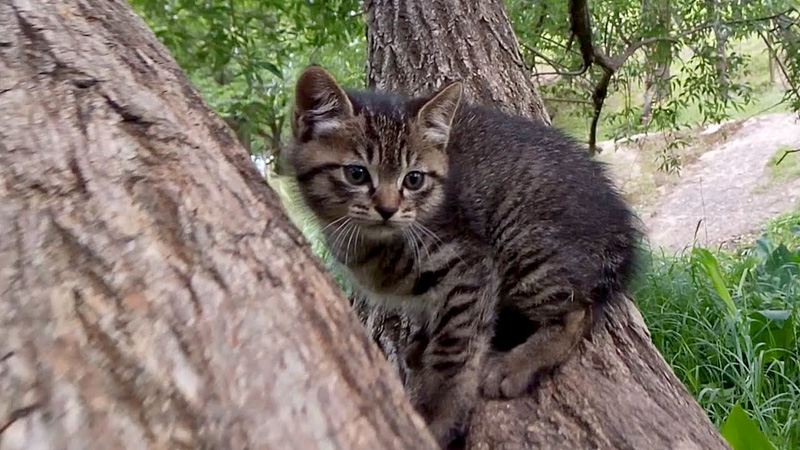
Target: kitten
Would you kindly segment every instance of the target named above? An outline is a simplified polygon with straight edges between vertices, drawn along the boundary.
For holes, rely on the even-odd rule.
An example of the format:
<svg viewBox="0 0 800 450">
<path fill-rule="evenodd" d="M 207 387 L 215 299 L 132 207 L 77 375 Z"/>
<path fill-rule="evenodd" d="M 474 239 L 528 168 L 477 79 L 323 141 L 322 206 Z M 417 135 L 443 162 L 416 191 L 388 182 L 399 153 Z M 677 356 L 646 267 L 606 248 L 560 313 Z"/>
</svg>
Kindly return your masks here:
<svg viewBox="0 0 800 450">
<path fill-rule="evenodd" d="M 462 445 L 477 396 L 512 398 L 526 393 L 538 375 L 561 364 L 591 326 L 593 308 L 624 291 L 631 273 L 637 232 L 629 209 L 611 186 L 601 165 L 556 130 L 520 117 L 462 102 L 462 86 L 452 83 L 430 97 L 409 99 L 387 94 L 344 91 L 329 73 L 314 65 L 305 70 L 297 82 L 293 129 L 295 141 L 288 158 L 305 201 L 321 224 L 328 246 L 353 284 L 372 303 L 399 309 L 416 318 L 423 330 L 409 347 L 407 359 L 411 375 L 406 384 L 412 401 L 444 448 Z"/>
</svg>

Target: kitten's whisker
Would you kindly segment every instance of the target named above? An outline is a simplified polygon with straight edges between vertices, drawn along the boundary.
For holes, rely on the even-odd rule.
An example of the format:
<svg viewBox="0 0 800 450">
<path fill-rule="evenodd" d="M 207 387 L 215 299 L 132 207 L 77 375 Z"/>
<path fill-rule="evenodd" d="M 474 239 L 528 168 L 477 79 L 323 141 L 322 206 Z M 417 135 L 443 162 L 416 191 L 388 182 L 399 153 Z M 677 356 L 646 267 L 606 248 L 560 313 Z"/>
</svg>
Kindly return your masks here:
<svg viewBox="0 0 800 450">
<path fill-rule="evenodd" d="M 333 241 L 330 246 L 335 255 L 338 257 L 339 251 L 340 249 L 338 244 L 340 239 L 344 233 L 343 231 L 347 228 L 350 223 L 349 217 L 331 233 L 331 238 L 336 237 Z"/>
<path fill-rule="evenodd" d="M 340 245 L 344 247 L 345 257 L 344 261 L 346 266 L 348 264 L 349 248 L 349 243 L 348 238 L 354 230 L 355 224 L 349 222 L 347 229 L 342 233 L 343 237 Z"/>
<path fill-rule="evenodd" d="M 354 245 L 355 245 L 355 249 L 354 249 L 357 253 L 359 246 L 360 232 L 361 228 L 362 227 L 358 226 L 356 228 L 356 237 Z"/>
<path fill-rule="evenodd" d="M 358 225 L 354 224 L 353 225 L 351 229 L 352 230 L 349 234 L 349 236 L 347 244 L 345 251 L 345 265 L 348 265 L 349 259 L 349 250 L 354 236 L 358 230 L 359 229 Z"/>
<path fill-rule="evenodd" d="M 407 229 L 403 228 L 402 230 L 403 236 L 404 241 L 407 248 L 412 252 L 411 255 L 414 265 L 417 266 L 417 271 L 419 271 L 417 262 L 416 258 L 416 254 L 414 250 L 414 243 Z"/>
<path fill-rule="evenodd" d="M 327 225 L 318 231 L 321 233 L 323 232 L 330 227 L 340 222 L 348 219 L 350 217 L 346 216 L 343 216 L 331 222 Z"/>
<path fill-rule="evenodd" d="M 331 222 L 324 227 L 316 230 L 307 237 L 310 239 L 316 239 L 320 237 L 320 236 L 325 237 L 324 234 L 325 230 L 326 230 L 332 226 L 336 225 L 349 218 L 347 216 L 343 216 Z"/>
<path fill-rule="evenodd" d="M 419 243 L 419 239 L 414 232 L 412 228 L 408 228 L 409 235 L 413 246 L 415 258 L 415 263 L 417 271 L 417 276 L 421 275 L 422 267 L 422 260 L 420 248 Z"/>
<path fill-rule="evenodd" d="M 437 243 L 442 244 L 444 243 L 442 239 L 438 237 L 435 233 L 425 226 L 420 223 L 414 222 L 412 222 L 412 226 L 416 226 L 417 227 L 423 232 L 434 239 Z"/>
<path fill-rule="evenodd" d="M 345 256 L 345 260 L 347 257 L 347 250 L 348 252 L 347 240 L 350 235 L 354 229 L 355 225 L 351 222 L 348 222 L 348 224 L 347 228 L 343 231 L 342 235 L 342 239 L 340 244 L 340 248 L 344 246 Z"/>
<path fill-rule="evenodd" d="M 423 245 L 429 261 L 430 260 L 432 259 L 432 254 L 431 256 L 430 250 L 427 244 L 424 239 L 424 236 L 420 235 L 419 235 L 418 239 L 422 244 Z M 415 232 L 415 235 L 417 232 L 414 226 L 415 224 L 412 222 L 411 230 Z"/>
<path fill-rule="evenodd" d="M 416 226 L 417 227 L 428 236 L 429 236 L 436 240 L 439 245 L 441 246 L 446 244 L 442 239 L 438 237 L 435 233 L 423 225 L 412 221 L 412 228 Z M 456 257 L 463 263 L 465 263 L 464 259 L 461 256 L 460 252 L 456 252 Z"/>
</svg>

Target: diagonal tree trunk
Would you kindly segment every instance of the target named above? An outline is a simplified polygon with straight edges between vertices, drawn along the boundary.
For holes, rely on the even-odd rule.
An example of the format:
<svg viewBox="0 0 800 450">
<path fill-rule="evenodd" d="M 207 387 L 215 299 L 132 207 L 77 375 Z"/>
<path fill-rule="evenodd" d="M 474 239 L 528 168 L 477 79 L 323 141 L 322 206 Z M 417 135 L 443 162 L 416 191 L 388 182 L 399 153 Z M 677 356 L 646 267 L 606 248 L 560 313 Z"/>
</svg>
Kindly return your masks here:
<svg viewBox="0 0 800 450">
<path fill-rule="evenodd" d="M 229 129 L 208 109 L 165 50 L 123 0 L 5 0 L 0 3 L 0 449 L 426 449 L 436 444 L 405 398 L 399 380 L 360 327 L 345 300 L 313 256 Z"/>
<path fill-rule="evenodd" d="M 637 310 L 629 300 L 621 299 L 596 326 L 590 339 L 585 340 L 571 359 L 551 377 L 545 379 L 531 397 L 507 401 L 487 401 L 479 409 L 474 420 L 468 446 L 474 449 L 524 448 L 681 449 L 720 449 L 728 447 L 704 413 L 674 374 L 652 344 L 649 334 Z M 369 50 L 368 81 L 370 85 L 385 87 L 408 93 L 430 90 L 447 80 L 458 78 L 468 80 L 472 98 L 481 102 L 498 105 L 532 118 L 547 121 L 533 86 L 519 80 L 528 80 L 524 67 L 517 63 L 516 41 L 500 0 L 469 1 L 463 0 L 373 0 L 367 2 Z M 382 314 L 358 303 L 361 318 L 398 370 L 403 373 L 402 360 L 395 350 L 403 347 L 410 331 L 403 317 Z"/>
</svg>

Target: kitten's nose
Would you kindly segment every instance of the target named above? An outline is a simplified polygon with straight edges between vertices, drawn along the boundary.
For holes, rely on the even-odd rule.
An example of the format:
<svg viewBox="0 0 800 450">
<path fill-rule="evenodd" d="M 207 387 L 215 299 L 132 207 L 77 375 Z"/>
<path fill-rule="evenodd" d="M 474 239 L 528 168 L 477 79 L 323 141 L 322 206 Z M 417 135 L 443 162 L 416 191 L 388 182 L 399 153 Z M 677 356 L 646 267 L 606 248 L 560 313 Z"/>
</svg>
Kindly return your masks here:
<svg viewBox="0 0 800 450">
<path fill-rule="evenodd" d="M 393 214 L 397 212 L 398 208 L 389 206 L 376 205 L 375 208 L 378 213 L 382 216 L 384 220 L 388 220 Z"/>
</svg>

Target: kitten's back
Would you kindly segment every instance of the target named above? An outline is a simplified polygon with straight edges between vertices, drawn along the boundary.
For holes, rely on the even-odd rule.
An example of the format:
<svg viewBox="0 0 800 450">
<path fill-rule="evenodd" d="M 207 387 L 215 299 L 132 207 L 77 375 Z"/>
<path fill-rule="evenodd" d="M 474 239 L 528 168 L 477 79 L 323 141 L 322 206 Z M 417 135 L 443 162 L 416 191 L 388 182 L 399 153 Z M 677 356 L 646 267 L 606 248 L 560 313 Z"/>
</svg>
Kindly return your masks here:
<svg viewBox="0 0 800 450">
<path fill-rule="evenodd" d="M 530 120 L 487 108 L 463 104 L 456 118 L 448 147 L 450 166 L 447 194 L 449 211 L 478 236 L 491 243 L 497 254 L 519 255 L 529 248 L 536 251 L 548 248 L 557 249 L 566 259 L 573 258 L 573 278 L 583 278 L 587 290 L 593 290 L 596 276 L 614 278 L 601 280 L 611 289 L 621 288 L 628 280 L 632 271 L 635 240 L 638 236 L 631 211 L 620 197 L 606 175 L 603 165 L 592 158 L 571 139 L 558 130 Z M 518 260 L 512 263 L 517 266 L 526 265 Z"/>
</svg>

